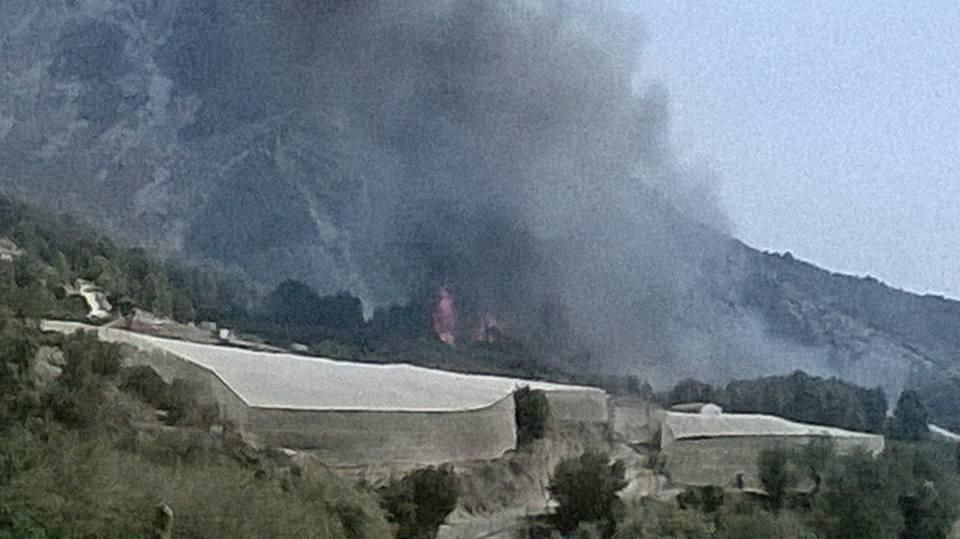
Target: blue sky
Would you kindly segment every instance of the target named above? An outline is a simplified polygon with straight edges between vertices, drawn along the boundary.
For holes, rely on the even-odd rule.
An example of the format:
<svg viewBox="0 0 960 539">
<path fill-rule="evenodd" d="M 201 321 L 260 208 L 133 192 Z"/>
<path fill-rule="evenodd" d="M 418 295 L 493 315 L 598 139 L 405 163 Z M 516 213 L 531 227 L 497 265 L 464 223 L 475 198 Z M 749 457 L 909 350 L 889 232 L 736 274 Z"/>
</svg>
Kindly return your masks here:
<svg viewBox="0 0 960 539">
<path fill-rule="evenodd" d="M 664 81 L 672 97 L 675 140 L 686 158 L 707 162 L 721 177 L 723 199 L 737 236 L 755 247 L 791 253 L 833 270 L 872 275 L 900 288 L 960 297 L 960 3 L 919 1 L 901 2 L 806 1 L 722 2 L 624 0 L 643 15 L 649 39 L 643 51 L 641 78 Z"/>
</svg>

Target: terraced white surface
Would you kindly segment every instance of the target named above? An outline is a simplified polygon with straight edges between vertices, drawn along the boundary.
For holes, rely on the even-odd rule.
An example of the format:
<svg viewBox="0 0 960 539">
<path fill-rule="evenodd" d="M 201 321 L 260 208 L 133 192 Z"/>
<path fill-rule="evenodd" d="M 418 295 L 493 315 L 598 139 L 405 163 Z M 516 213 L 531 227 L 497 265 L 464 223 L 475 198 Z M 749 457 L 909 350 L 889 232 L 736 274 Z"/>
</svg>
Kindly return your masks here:
<svg viewBox="0 0 960 539">
<path fill-rule="evenodd" d="M 707 438 L 745 436 L 821 436 L 871 439 L 883 438 L 879 435 L 853 431 L 832 427 L 794 422 L 775 416 L 756 414 L 723 414 L 715 415 L 679 412 L 667 412 L 664 421 L 664 427 L 668 428 L 674 439 Z"/>
<path fill-rule="evenodd" d="M 597 388 L 549 383 L 501 377 L 461 374 L 403 364 L 369 364 L 308 357 L 293 354 L 261 352 L 160 338 L 111 328 L 97 328 L 78 323 L 47 321 L 43 323 L 44 330 L 68 333 L 82 329 L 98 331 L 100 338 L 107 341 L 128 343 L 146 351 L 163 350 L 212 371 L 234 392 L 252 407 L 313 410 L 442 411 L 472 410 L 489 406 L 506 397 L 519 386 L 527 385 L 533 388 L 553 392 L 578 392 L 603 396 L 603 391 Z"/>
</svg>

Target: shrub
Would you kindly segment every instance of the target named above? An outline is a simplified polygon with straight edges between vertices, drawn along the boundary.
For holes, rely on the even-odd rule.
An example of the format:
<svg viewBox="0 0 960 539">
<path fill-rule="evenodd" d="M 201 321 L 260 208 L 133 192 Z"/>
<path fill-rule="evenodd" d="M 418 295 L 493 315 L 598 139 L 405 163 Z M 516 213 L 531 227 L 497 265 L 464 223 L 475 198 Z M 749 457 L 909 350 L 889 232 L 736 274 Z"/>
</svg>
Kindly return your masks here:
<svg viewBox="0 0 960 539">
<path fill-rule="evenodd" d="M 122 365 L 122 356 L 121 349 L 118 345 L 101 341 L 97 337 L 95 333 L 89 332 L 80 332 L 80 333 L 66 337 L 62 347 L 67 367 L 64 372 L 65 377 L 71 371 L 88 371 L 92 374 L 104 377 L 113 377 L 119 373 Z"/>
<path fill-rule="evenodd" d="M 148 366 L 138 365 L 124 370 L 123 375 L 123 380 L 120 386 L 122 390 L 133 393 L 138 396 L 144 401 L 156 407 L 161 406 L 164 401 L 168 398 L 169 392 L 169 386 L 165 383 L 160 375 L 152 368 Z"/>
<path fill-rule="evenodd" d="M 395 480 L 380 489 L 381 504 L 388 514 L 388 519 L 397 525 L 396 537 L 404 539 L 429 539 L 435 537 L 439 527 L 456 506 L 460 493 L 460 483 L 452 468 L 443 466 L 438 468 L 432 467 L 417 470 L 399 480 Z"/>
<path fill-rule="evenodd" d="M 550 415 L 549 402 L 544 392 L 540 390 L 532 390 L 527 386 L 522 386 L 514 392 L 515 412 L 518 446 L 526 446 L 534 440 L 542 438 L 546 431 Z"/>
<path fill-rule="evenodd" d="M 614 519 L 614 513 L 619 503 L 617 493 L 628 485 L 625 479 L 625 467 L 622 461 L 617 461 L 611 464 L 608 456 L 600 453 L 584 453 L 581 457 L 563 460 L 555 469 L 548 488 L 549 492 L 558 503 L 555 515 L 557 526 L 561 531 L 568 532 L 576 529 L 581 522 L 598 522 L 607 526 L 612 526 Z"/>
<path fill-rule="evenodd" d="M 38 348 L 35 335 L 18 322 L 0 316 L 0 428 L 16 423 L 21 423 L 38 408 L 39 400 L 31 370 L 31 362 L 37 352 Z"/>
<path fill-rule="evenodd" d="M 720 539 L 766 538 L 770 537 L 783 538 L 813 538 L 818 536 L 808 528 L 798 514 L 785 511 L 775 515 L 761 510 L 748 510 L 727 513 L 723 515 L 719 522 L 716 537 Z"/>
<path fill-rule="evenodd" d="M 898 505 L 899 464 L 886 456 L 875 458 L 863 450 L 837 457 L 830 467 L 824 481 L 824 487 L 817 504 L 817 514 L 818 528 L 828 537 L 896 537 L 903 526 L 903 520 Z"/>
<path fill-rule="evenodd" d="M 109 438 L 53 429 L 41 436 L 18 435 L 16 439 L 0 438 L 0 454 L 11 444 L 31 459 L 21 464 L 12 480 L 0 483 L 0 537 L 149 537 L 156 506 L 162 502 L 173 509 L 173 537 L 281 537 L 378 539 L 388 535 L 390 528 L 374 498 L 324 470 L 316 469 L 308 476 L 291 481 L 289 489 L 281 489 L 270 481 L 256 479 L 251 471 L 234 460 L 223 458 L 173 466 L 166 466 L 114 448 Z"/>
<path fill-rule="evenodd" d="M 712 513 L 717 511 L 724 503 L 724 492 L 721 487 L 713 486 L 703 486 L 701 487 L 689 487 L 682 493 L 677 498 L 678 503 L 683 510 L 688 508 L 700 510 L 705 513 Z"/>
<path fill-rule="evenodd" d="M 56 384 L 46 396 L 48 406 L 57 420 L 72 428 L 86 428 L 95 424 L 100 417 L 105 400 L 104 391 L 104 379 L 115 376 L 121 369 L 121 350 L 119 346 L 99 341 L 94 334 L 85 332 L 65 338 L 62 348 L 65 362 L 62 374 L 58 379 Z"/>
<path fill-rule="evenodd" d="M 650 499 L 638 499 L 630 502 L 626 507 L 613 535 L 613 539 L 657 539 L 664 538 L 707 539 L 713 536 L 712 527 L 701 514 L 695 511 L 681 509 L 671 503 L 658 501 Z"/>
<path fill-rule="evenodd" d="M 788 465 L 788 454 L 783 448 L 762 450 L 758 458 L 759 478 L 764 487 L 775 510 L 779 510 L 783 505 L 788 489 L 795 486 L 798 479 Z"/>
<path fill-rule="evenodd" d="M 218 418 L 218 410 L 216 405 L 203 399 L 204 388 L 202 384 L 178 378 L 173 380 L 169 388 L 165 399 L 160 403 L 159 408 L 168 411 L 167 423 L 177 425 L 208 426 L 216 422 Z"/>
<path fill-rule="evenodd" d="M 928 416 L 925 407 L 916 392 L 911 390 L 904 390 L 899 397 L 889 433 L 890 437 L 900 440 L 917 441 L 924 439 L 928 436 Z"/>
</svg>

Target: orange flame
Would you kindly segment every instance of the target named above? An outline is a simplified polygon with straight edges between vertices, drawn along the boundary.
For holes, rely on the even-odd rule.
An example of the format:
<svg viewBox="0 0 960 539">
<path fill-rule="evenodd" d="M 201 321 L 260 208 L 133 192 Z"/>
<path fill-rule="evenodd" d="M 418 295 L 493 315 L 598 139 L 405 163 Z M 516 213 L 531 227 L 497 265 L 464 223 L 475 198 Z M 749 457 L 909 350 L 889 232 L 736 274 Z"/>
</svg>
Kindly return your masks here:
<svg viewBox="0 0 960 539">
<path fill-rule="evenodd" d="M 491 343 L 496 342 L 503 332 L 502 327 L 492 311 L 487 309 L 481 319 L 479 324 L 473 334 L 473 339 L 476 341 Z"/>
<path fill-rule="evenodd" d="M 433 330 L 441 342 L 450 345 L 456 344 L 456 333 L 457 317 L 453 294 L 445 286 L 438 289 L 435 300 L 432 321 Z"/>
</svg>

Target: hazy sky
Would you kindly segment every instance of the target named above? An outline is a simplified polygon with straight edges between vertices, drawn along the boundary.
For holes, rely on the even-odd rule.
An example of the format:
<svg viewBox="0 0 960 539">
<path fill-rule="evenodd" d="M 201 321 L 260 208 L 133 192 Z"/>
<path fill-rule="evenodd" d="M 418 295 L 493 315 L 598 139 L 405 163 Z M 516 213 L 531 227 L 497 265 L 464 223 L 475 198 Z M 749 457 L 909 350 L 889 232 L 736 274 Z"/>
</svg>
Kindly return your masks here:
<svg viewBox="0 0 960 539">
<path fill-rule="evenodd" d="M 879 2 L 829 1 L 726 2 L 625 0 L 644 15 L 650 37 L 644 52 L 645 77 L 663 80 L 671 93 L 676 141 L 689 158 L 707 161 L 723 179 L 722 193 L 738 237 L 758 248 L 785 251 L 837 271 L 873 275 L 897 287 L 960 298 L 960 94 L 960 4 L 944 1 Z"/>
</svg>

